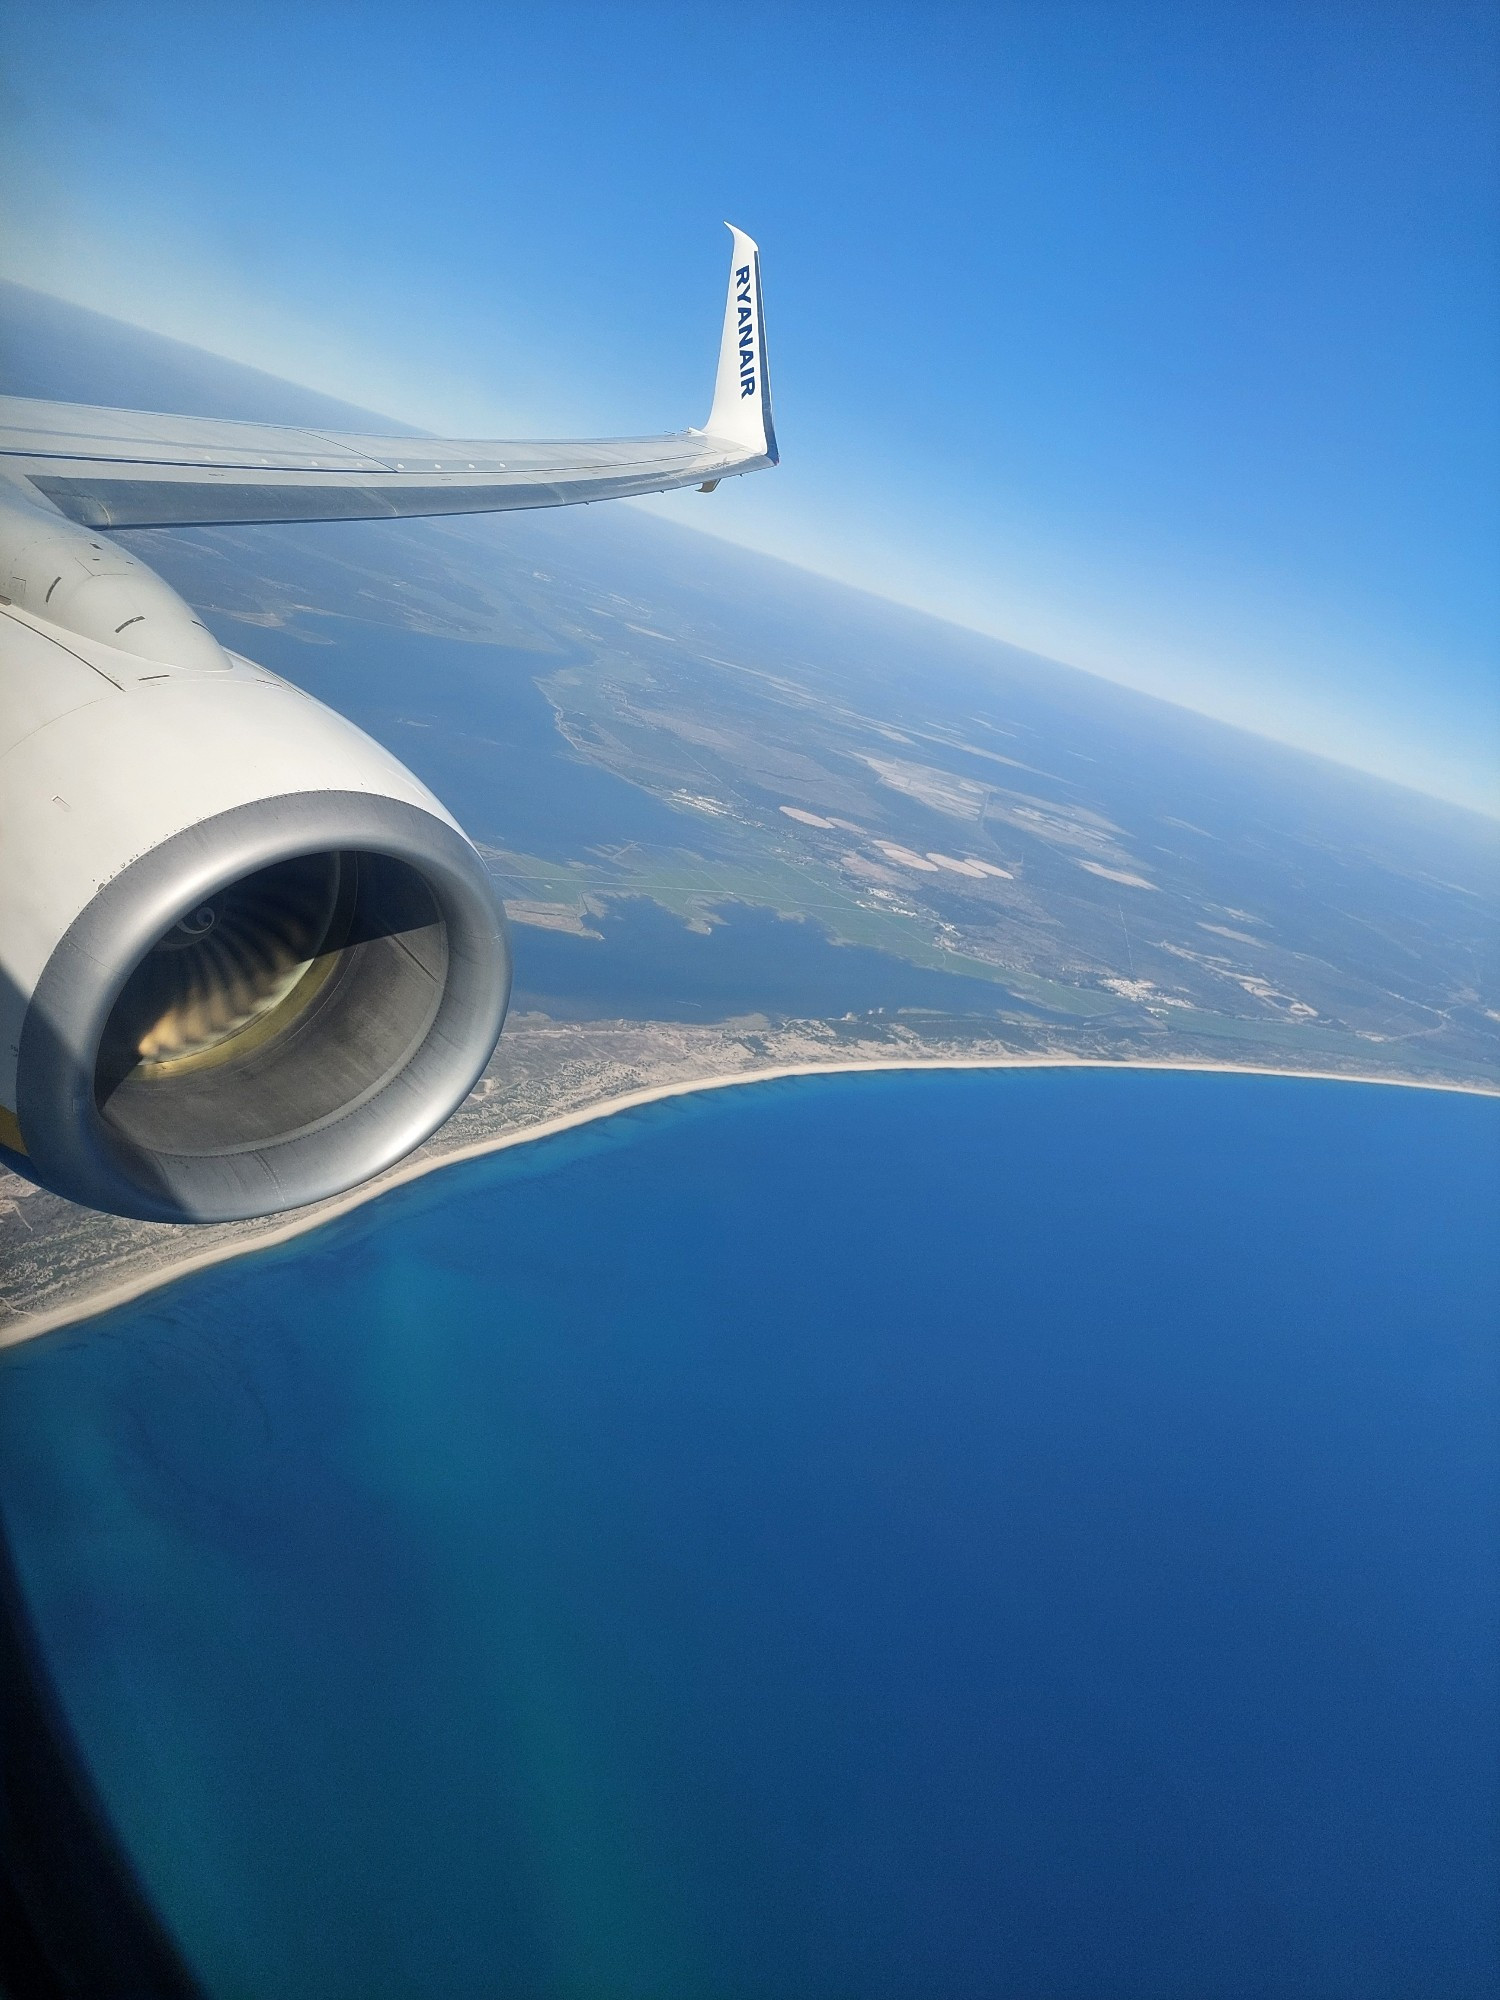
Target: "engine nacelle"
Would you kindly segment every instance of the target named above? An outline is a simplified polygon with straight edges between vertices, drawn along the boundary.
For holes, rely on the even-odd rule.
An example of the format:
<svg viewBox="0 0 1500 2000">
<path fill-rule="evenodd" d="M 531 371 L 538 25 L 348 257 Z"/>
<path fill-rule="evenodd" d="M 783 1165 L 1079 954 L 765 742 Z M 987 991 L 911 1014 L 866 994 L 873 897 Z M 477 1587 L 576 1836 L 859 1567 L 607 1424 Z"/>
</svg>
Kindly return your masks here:
<svg viewBox="0 0 1500 2000">
<path fill-rule="evenodd" d="M 301 1205 L 354 1185 L 407 1154 L 449 1115 L 477 1080 L 497 1042 L 510 992 L 510 957 L 503 916 L 481 858 L 435 797 L 391 755 L 342 717 L 253 663 L 224 652 L 162 580 L 95 535 L 0 498 L 0 804 L 0 1143 L 25 1153 L 38 1180 L 74 1200 L 127 1215 L 179 1221 L 239 1218 Z M 64 557 L 74 565 L 46 602 L 47 584 Z M 48 614 L 73 604 L 73 629 Z"/>
</svg>

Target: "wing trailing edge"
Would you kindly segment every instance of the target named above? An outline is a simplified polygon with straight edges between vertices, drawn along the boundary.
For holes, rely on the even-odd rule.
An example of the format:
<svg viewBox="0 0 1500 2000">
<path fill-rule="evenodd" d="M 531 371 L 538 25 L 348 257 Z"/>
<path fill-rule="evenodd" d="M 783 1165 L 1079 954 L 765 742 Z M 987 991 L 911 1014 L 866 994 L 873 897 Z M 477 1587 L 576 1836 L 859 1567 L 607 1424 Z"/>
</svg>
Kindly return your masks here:
<svg viewBox="0 0 1500 2000">
<path fill-rule="evenodd" d="M 753 241 L 731 225 L 733 253 L 713 405 L 706 426 L 653 437 L 575 441 L 441 439 L 417 436 L 384 437 L 0 397 L 0 475 L 16 480 L 73 520 L 94 529 L 394 518 L 527 509 L 637 496 L 690 486 L 711 489 L 720 481 L 778 463 L 766 363 L 759 252 Z"/>
</svg>

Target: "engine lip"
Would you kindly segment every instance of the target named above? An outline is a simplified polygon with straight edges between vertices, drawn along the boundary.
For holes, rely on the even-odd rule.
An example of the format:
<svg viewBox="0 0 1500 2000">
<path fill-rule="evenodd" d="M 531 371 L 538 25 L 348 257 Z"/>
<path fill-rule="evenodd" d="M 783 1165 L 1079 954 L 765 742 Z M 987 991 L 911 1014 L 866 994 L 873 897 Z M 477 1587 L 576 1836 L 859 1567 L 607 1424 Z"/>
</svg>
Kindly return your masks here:
<svg viewBox="0 0 1500 2000">
<path fill-rule="evenodd" d="M 483 1071 L 498 1039 L 509 1001 L 513 967 L 504 912 L 476 850 L 450 823 L 412 803 L 376 793 L 331 791 L 277 796 L 250 802 L 190 826 L 132 862 L 101 888 L 60 939 L 31 997 L 20 1036 L 17 1115 L 39 1181 L 72 1200 L 139 1219 L 185 1222 L 242 1219 L 306 1205 L 357 1185 L 405 1156 L 451 1114 Z M 222 1155 L 161 1156 L 134 1145 L 100 1116 L 94 1094 L 95 1067 L 106 1021 L 133 967 L 163 932 L 198 901 L 259 867 L 321 849 L 361 850 L 388 856 L 417 868 L 432 889 L 447 927 L 450 971 L 436 1017 L 411 1061 L 370 1098 L 314 1133 Z"/>
</svg>

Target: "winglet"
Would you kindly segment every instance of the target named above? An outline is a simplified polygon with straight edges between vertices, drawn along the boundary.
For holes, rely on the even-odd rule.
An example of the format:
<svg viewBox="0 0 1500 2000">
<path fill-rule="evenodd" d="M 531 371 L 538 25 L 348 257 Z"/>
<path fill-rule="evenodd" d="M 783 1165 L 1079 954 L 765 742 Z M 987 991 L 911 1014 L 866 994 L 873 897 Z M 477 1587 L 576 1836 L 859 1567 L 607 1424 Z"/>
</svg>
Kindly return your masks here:
<svg viewBox="0 0 1500 2000">
<path fill-rule="evenodd" d="M 759 252 L 756 244 L 740 230 L 727 223 L 733 237 L 733 255 L 713 407 L 704 428 L 706 435 L 731 442 L 774 465 L 779 462 L 773 422 L 762 307 Z"/>
</svg>

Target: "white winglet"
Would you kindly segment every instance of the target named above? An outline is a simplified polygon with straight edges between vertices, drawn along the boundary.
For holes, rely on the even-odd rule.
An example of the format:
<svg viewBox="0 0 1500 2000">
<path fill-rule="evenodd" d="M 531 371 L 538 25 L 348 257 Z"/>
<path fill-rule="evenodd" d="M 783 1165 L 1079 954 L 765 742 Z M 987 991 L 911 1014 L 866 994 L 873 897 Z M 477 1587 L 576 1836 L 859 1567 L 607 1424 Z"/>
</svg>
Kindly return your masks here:
<svg viewBox="0 0 1500 2000">
<path fill-rule="evenodd" d="M 733 239 L 733 252 L 714 402 L 703 431 L 710 437 L 731 442 L 775 464 L 779 461 L 773 422 L 762 305 L 758 246 L 734 225 L 728 223 Z"/>
</svg>

